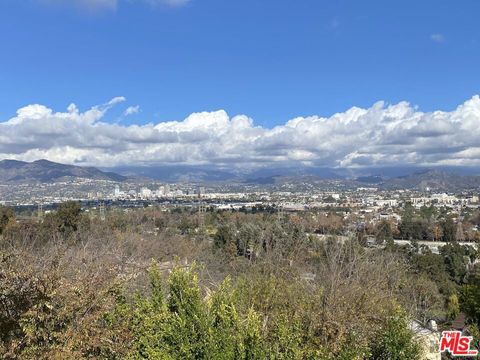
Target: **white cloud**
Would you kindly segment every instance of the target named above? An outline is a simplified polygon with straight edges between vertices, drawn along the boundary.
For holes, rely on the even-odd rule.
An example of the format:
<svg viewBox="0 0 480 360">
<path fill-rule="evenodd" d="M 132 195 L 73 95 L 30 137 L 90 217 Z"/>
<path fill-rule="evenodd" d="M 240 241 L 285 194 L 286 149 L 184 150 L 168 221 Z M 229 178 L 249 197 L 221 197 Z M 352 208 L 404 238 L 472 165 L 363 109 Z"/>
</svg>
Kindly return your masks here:
<svg viewBox="0 0 480 360">
<path fill-rule="evenodd" d="M 104 105 L 110 107 L 123 102 L 126 101 L 126 98 L 122 96 L 118 96 L 113 98 Z"/>
<path fill-rule="evenodd" d="M 123 114 L 125 115 L 123 116 L 127 116 L 139 113 L 140 109 L 140 106 L 138 105 L 134 106 L 131 106 L 126 109 Z"/>
<path fill-rule="evenodd" d="M 430 36 L 430 37 L 432 41 L 439 43 L 443 43 L 445 40 L 445 38 L 443 34 L 437 33 L 435 33 Z"/>
<path fill-rule="evenodd" d="M 346 111 L 329 117 L 313 116 L 296 118 L 270 129 L 255 125 L 253 120 L 245 115 L 230 116 L 224 111 L 193 113 L 184 120 L 127 126 L 105 122 L 105 116 L 109 108 L 124 101 L 124 97 L 117 97 L 104 104 L 82 112 L 72 103 L 65 112 L 58 112 L 39 104 L 33 104 L 19 109 L 13 118 L 0 122 L 0 159 L 10 158 L 29 161 L 42 158 L 65 163 L 80 163 L 85 165 L 106 166 L 149 164 L 161 165 L 168 164 L 206 164 L 219 167 L 240 168 L 252 168 L 264 166 L 284 166 L 297 165 L 343 167 L 415 165 L 465 165 L 480 166 L 480 97 L 476 95 L 450 112 L 439 111 L 424 113 L 406 102 L 390 105 L 380 101 L 369 108 L 353 107 Z"/>
</svg>

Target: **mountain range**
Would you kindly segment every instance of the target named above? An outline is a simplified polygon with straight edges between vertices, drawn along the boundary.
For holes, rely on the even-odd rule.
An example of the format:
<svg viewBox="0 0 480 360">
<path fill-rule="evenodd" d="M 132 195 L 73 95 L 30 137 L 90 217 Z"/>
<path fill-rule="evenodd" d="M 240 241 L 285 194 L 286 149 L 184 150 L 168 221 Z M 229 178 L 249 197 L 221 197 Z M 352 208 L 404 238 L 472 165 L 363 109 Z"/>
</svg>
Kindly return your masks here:
<svg viewBox="0 0 480 360">
<path fill-rule="evenodd" d="M 39 160 L 32 162 L 27 162 L 12 160 L 2 160 L 0 164 L 0 183 L 4 184 L 27 183 L 49 183 L 75 179 L 107 180 L 118 182 L 129 180 L 141 180 L 150 181 L 154 179 L 167 182 L 186 182 L 210 184 L 236 184 L 240 186 L 251 185 L 273 189 L 284 189 L 292 186 L 298 190 L 319 189 L 330 187 L 333 180 L 337 184 L 341 184 L 342 188 L 353 188 L 366 186 L 375 187 L 385 190 L 406 189 L 439 191 L 480 190 L 480 177 L 471 169 L 422 169 L 418 168 L 394 169 L 373 169 L 378 173 L 364 171 L 356 177 L 351 169 L 325 169 L 291 168 L 263 169 L 245 173 L 201 167 L 176 166 L 162 167 L 139 167 L 117 168 L 115 172 L 100 170 L 96 168 L 61 164 L 45 160 Z"/>
<path fill-rule="evenodd" d="M 426 191 L 426 190 L 450 192 L 461 190 L 475 190 L 480 191 L 480 176 L 470 175 L 461 175 L 436 169 L 431 169 L 412 174 L 393 178 L 377 183 L 381 188 L 387 189 L 413 189 L 421 191 Z"/>
<path fill-rule="evenodd" d="M 71 165 L 67 165 L 53 162 L 46 160 L 39 160 L 32 162 L 27 162 L 12 160 L 4 160 L 0 162 L 0 183 L 21 183 L 40 182 L 44 183 L 55 182 L 74 178 L 78 179 L 107 180 L 120 182 L 125 181 L 127 177 L 111 172 L 105 172 L 93 167 L 83 167 Z"/>
<path fill-rule="evenodd" d="M 424 192 L 430 191 L 437 192 L 480 191 L 480 176 L 466 175 L 460 175 L 436 169 L 429 169 L 402 176 L 389 178 L 385 178 L 379 175 L 367 176 L 362 176 L 355 178 L 325 178 L 313 175 L 283 176 L 273 176 L 250 179 L 245 180 L 247 185 L 257 185 L 274 190 L 281 191 L 290 191 L 294 189 L 298 191 L 322 190 L 335 188 L 339 191 L 361 187 L 369 187 L 376 188 L 380 190 L 395 190 L 406 189 Z"/>
</svg>

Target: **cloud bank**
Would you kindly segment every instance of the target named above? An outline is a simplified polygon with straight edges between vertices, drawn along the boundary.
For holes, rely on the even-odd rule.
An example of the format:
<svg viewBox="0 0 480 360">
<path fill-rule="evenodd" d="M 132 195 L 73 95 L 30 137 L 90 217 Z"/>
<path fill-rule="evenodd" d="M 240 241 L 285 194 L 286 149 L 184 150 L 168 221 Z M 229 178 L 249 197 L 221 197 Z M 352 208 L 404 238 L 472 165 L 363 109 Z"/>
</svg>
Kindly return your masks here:
<svg viewBox="0 0 480 360">
<path fill-rule="evenodd" d="M 104 104 L 96 106 L 82 112 L 73 104 L 65 111 L 57 112 L 43 105 L 33 104 L 19 109 L 13 118 L 0 122 L 0 160 L 8 158 L 29 161 L 43 158 L 64 163 L 110 167 L 128 165 L 208 165 L 225 169 L 253 169 L 263 167 L 287 166 L 338 167 L 349 168 L 379 166 L 418 165 L 426 166 L 439 165 L 480 166 L 480 98 L 477 94 L 452 111 L 421 112 L 406 102 L 390 105 L 380 101 L 369 108 L 353 107 L 347 111 L 328 117 L 315 116 L 295 118 L 281 125 L 271 128 L 256 126 L 253 120 L 245 115 L 230 116 L 224 111 L 193 113 L 184 120 L 128 126 L 106 122 L 105 118 L 109 109 L 124 102 L 125 97 L 117 97 Z"/>
</svg>

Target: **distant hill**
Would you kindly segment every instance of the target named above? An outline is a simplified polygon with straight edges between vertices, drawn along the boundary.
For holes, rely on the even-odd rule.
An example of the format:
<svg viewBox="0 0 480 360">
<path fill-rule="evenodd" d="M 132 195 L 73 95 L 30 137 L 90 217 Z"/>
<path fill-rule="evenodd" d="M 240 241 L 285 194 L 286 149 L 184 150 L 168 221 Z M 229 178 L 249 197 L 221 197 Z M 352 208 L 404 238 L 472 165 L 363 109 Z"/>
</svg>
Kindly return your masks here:
<svg viewBox="0 0 480 360">
<path fill-rule="evenodd" d="M 57 163 L 46 160 L 39 160 L 32 163 L 13 160 L 4 160 L 0 162 L 0 183 L 17 183 L 41 182 L 46 183 L 75 178 L 98 180 L 107 180 L 120 182 L 125 181 L 127 177 L 110 172 L 104 172 L 93 167 L 82 167 Z"/>
<path fill-rule="evenodd" d="M 294 166 L 268 167 L 256 169 L 244 169 L 232 167 L 220 168 L 210 165 L 162 165 L 140 166 L 132 165 L 130 166 L 122 166 L 111 168 L 112 171 L 127 176 L 145 177 L 165 182 L 169 182 L 214 183 L 223 182 L 243 184 L 271 185 L 277 183 L 277 178 L 288 177 L 294 177 L 313 176 L 325 179 L 342 179 L 346 177 L 344 173 L 348 172 L 336 169 L 324 168 L 309 168 L 301 166 Z"/>
<path fill-rule="evenodd" d="M 83 167 L 56 163 L 46 160 L 39 160 L 32 163 L 13 160 L 2 160 L 0 164 L 0 183 L 4 184 L 27 183 L 48 183 L 71 179 L 107 180 L 121 182 L 128 180 L 135 181 L 155 179 L 170 182 L 193 182 L 212 183 L 245 186 L 255 186 L 271 190 L 292 191 L 303 191 L 327 189 L 346 190 L 368 185 L 386 190 L 402 189 L 427 190 L 442 192 L 465 190 L 473 190 L 480 191 L 480 176 L 473 172 L 444 169 L 404 169 L 402 177 L 385 169 L 373 169 L 378 175 L 365 173 L 347 177 L 348 169 L 306 169 L 288 168 L 266 169 L 243 173 L 198 166 L 177 166 L 116 168 L 114 172 L 103 171 L 93 167 Z"/>
<path fill-rule="evenodd" d="M 448 191 L 480 189 L 480 176 L 468 175 L 460 175 L 440 170 L 426 170 L 412 174 L 398 177 L 387 180 L 381 184 L 381 187 L 388 189 L 413 189 L 423 191 L 429 189 L 433 191 Z"/>
<path fill-rule="evenodd" d="M 238 176 L 232 172 L 220 170 L 211 167 L 199 166 L 176 165 L 168 166 L 137 166 L 131 165 L 133 166 L 124 166 L 112 168 L 114 172 L 128 176 L 140 177 L 167 182 L 212 182 L 232 180 L 238 179 Z"/>
<path fill-rule="evenodd" d="M 361 176 L 356 178 L 355 181 L 363 183 L 374 184 L 378 184 L 383 182 L 384 180 L 381 176 L 377 175 L 372 175 L 374 176 Z"/>
<path fill-rule="evenodd" d="M 339 190 L 346 189 L 353 189 L 367 185 L 385 190 L 408 189 L 422 191 L 451 192 L 467 190 L 480 191 L 480 176 L 470 175 L 461 175 L 437 169 L 423 170 L 407 175 L 385 178 L 379 175 L 367 176 L 361 176 L 354 179 L 328 179 L 313 175 L 281 176 L 274 176 L 268 177 L 247 179 L 247 183 L 283 190 L 304 191 L 311 189 L 323 190 L 335 188 Z"/>
</svg>

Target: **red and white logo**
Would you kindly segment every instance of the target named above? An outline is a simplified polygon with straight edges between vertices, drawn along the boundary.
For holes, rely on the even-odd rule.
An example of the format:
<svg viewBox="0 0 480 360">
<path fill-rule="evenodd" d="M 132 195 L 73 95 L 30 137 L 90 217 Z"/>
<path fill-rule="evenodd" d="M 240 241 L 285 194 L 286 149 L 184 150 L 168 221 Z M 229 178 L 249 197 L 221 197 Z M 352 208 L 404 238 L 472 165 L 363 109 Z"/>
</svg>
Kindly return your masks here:
<svg viewBox="0 0 480 360">
<path fill-rule="evenodd" d="M 471 336 L 463 336 L 461 331 L 443 331 L 440 343 L 440 352 L 444 352 L 448 351 L 451 355 L 456 356 L 477 356 L 479 351 L 470 349 L 470 345 L 473 339 Z"/>
</svg>

